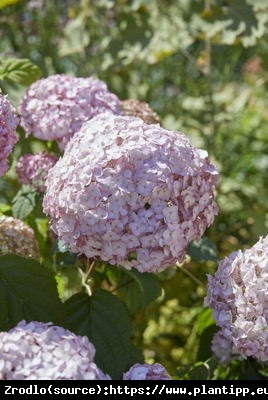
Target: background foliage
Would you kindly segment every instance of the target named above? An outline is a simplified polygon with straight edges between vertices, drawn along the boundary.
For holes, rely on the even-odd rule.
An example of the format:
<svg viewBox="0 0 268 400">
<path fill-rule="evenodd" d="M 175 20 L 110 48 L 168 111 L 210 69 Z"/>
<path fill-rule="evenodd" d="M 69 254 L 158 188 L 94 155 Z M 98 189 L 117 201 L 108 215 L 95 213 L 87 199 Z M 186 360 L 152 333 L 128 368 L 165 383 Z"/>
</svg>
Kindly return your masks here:
<svg viewBox="0 0 268 400">
<path fill-rule="evenodd" d="M 261 235 L 266 235 L 268 222 L 267 204 L 268 190 L 267 182 L 268 150 L 267 128 L 268 120 L 268 12 L 266 0 L 179 0 L 171 0 L 167 3 L 160 0 L 85 0 L 49 1 L 1 0 L 0 5 L 0 86 L 15 107 L 30 84 L 41 77 L 62 73 L 83 77 L 94 76 L 104 80 L 111 91 L 117 94 L 120 99 L 135 98 L 148 103 L 159 114 L 163 128 L 183 131 L 195 146 L 208 150 L 210 159 L 219 169 L 221 178 L 216 198 L 221 211 L 201 241 L 190 245 L 185 263 L 158 274 L 140 274 L 101 264 L 95 268 L 89 282 L 94 294 L 90 297 L 86 296 L 84 280 L 90 267 L 85 260 L 61 250 L 60 244 L 54 245 L 47 233 L 47 221 L 42 212 L 40 195 L 28 187 L 19 187 L 14 168 L 20 155 L 45 149 L 58 153 L 55 145 L 29 138 L 19 129 L 20 139 L 12 154 L 10 171 L 0 180 L 0 212 L 24 220 L 35 230 L 46 269 L 43 284 L 50 303 L 54 297 L 55 308 L 47 303 L 45 314 L 39 314 L 39 309 L 43 309 L 40 288 L 32 274 L 37 266 L 35 260 L 23 267 L 24 280 L 32 289 L 37 300 L 34 310 L 27 307 L 18 314 L 16 304 L 5 312 L 13 318 L 2 318 L 1 330 L 9 329 L 23 315 L 27 319 L 37 317 L 43 320 L 51 319 L 79 334 L 87 334 L 97 347 L 97 364 L 115 378 L 119 378 L 126 367 L 143 358 L 148 362 L 160 362 L 178 379 L 260 379 L 266 376 L 265 367 L 251 360 L 235 362 L 225 369 L 218 365 L 211 353 L 210 340 L 217 329 L 211 316 L 211 312 L 203 307 L 207 279 L 206 274 L 212 274 L 216 269 L 218 260 L 235 250 L 251 247 Z M 0 264 L 1 272 L 11 287 L 22 279 L 21 260 L 16 256 L 3 256 Z M 22 284 L 21 295 L 24 302 L 27 289 Z M 65 306 L 56 297 L 56 288 Z M 14 266 L 12 275 L 8 267 L 10 263 Z M 12 296 L 12 290 L 3 296 Z M 113 347 L 115 354 L 108 353 Z"/>
</svg>

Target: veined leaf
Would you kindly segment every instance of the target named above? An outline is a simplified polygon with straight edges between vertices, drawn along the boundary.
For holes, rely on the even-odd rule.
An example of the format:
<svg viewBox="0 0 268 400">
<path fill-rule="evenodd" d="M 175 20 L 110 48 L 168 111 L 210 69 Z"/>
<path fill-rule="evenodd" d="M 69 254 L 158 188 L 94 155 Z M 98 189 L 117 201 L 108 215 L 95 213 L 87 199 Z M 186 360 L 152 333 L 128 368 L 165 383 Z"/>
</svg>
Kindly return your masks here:
<svg viewBox="0 0 268 400">
<path fill-rule="evenodd" d="M 36 189 L 29 185 L 22 185 L 21 189 L 18 192 L 12 201 L 12 211 L 14 218 L 25 220 L 26 218 L 31 212 L 34 208 L 36 204 L 36 196 L 37 192 Z"/>
<path fill-rule="evenodd" d="M 1 312 L 0 327 L 0 331 L 7 331 L 16 325 L 22 320 L 29 322 L 33 321 L 50 322 L 63 327 L 65 323 L 65 311 L 63 303 L 60 301 L 57 290 L 56 281 L 52 273 L 36 261 L 16 255 L 7 254 L 0 257 L 0 314 Z"/>
<path fill-rule="evenodd" d="M 0 79 L 9 82 L 13 82 L 24 86 L 28 86 L 37 80 L 42 76 L 42 72 L 40 68 L 32 63 L 29 59 L 22 59 L 10 58 L 5 60 L 1 60 L 0 67 Z"/>
<path fill-rule="evenodd" d="M 121 379 L 123 372 L 136 362 L 143 362 L 143 358 L 142 354 L 138 349 L 134 348 L 130 340 L 131 332 L 131 322 L 126 308 L 122 302 L 116 296 L 105 290 L 101 289 L 96 289 L 91 297 L 82 293 L 76 294 L 69 299 L 65 303 L 68 316 L 68 329 L 79 335 L 87 336 L 96 349 L 96 355 L 94 360 L 100 369 L 111 376 L 114 379 Z"/>
<path fill-rule="evenodd" d="M 161 287 L 160 282 L 157 277 L 153 274 L 149 273 L 141 273 L 134 269 L 129 271 L 124 269 L 123 271 L 118 270 L 119 276 L 119 286 L 118 293 L 121 298 L 127 306 L 131 314 L 135 313 L 138 310 L 147 307 L 151 303 L 157 299 L 161 294 Z"/>
</svg>

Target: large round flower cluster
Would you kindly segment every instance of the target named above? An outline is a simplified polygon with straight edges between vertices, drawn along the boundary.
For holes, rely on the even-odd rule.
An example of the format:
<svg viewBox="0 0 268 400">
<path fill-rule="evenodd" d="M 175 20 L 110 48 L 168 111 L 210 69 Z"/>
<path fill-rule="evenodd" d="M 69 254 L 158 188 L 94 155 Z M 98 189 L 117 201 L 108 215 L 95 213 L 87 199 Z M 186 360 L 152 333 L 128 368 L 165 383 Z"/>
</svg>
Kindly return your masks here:
<svg viewBox="0 0 268 400">
<path fill-rule="evenodd" d="M 16 133 L 16 129 L 20 121 L 16 113 L 15 108 L 11 104 L 6 96 L 0 94 L 0 177 L 6 173 L 8 169 L 8 158 L 11 153 L 14 146 L 18 142 L 18 137 Z"/>
<path fill-rule="evenodd" d="M 50 218 L 51 228 L 63 243 L 70 251 L 84 254 L 89 258 L 98 258 L 113 265 L 118 264 L 128 269 L 135 268 L 141 272 L 152 272 L 161 271 L 184 259 L 188 244 L 193 240 L 199 240 L 213 220 L 218 211 L 214 198 L 213 190 L 218 183 L 219 175 L 216 169 L 209 161 L 206 152 L 191 146 L 188 139 L 181 133 L 164 129 L 157 124 L 148 125 L 139 118 L 127 116 L 117 116 L 110 113 L 103 113 L 86 122 L 67 144 L 65 152 L 56 165 L 49 170 L 46 182 L 47 189 L 43 201 L 43 210 Z"/>
<path fill-rule="evenodd" d="M 32 228 L 24 222 L 11 216 L 2 215 L 0 218 L 0 255 L 9 254 L 14 254 L 18 255 L 22 257 L 35 259 L 36 261 L 40 261 L 40 256 L 39 245 L 34 232 Z"/>
<path fill-rule="evenodd" d="M 135 363 L 129 370 L 123 374 L 123 380 L 172 380 L 171 376 L 168 373 L 164 367 L 164 366 L 159 363 L 152 364 L 143 363 L 145 364 Z"/>
<path fill-rule="evenodd" d="M 55 165 L 59 157 L 53 154 L 46 151 L 42 151 L 34 154 L 25 154 L 20 157 L 15 167 L 18 178 L 18 182 L 21 184 L 26 184 L 31 185 L 37 189 L 41 193 L 45 191 L 45 182 L 47 175 L 48 170 Z"/>
<path fill-rule="evenodd" d="M 105 374 L 94 364 L 95 348 L 86 336 L 77 336 L 68 330 L 50 323 L 46 323 L 34 321 L 29 323 L 22 321 L 8 332 L 0 332 L 0 380 L 103 380 L 111 380 L 110 376 Z"/>
<path fill-rule="evenodd" d="M 214 276 L 208 274 L 208 279 L 207 294 L 204 300 L 204 304 L 213 310 L 213 316 L 217 325 L 221 328 L 221 332 L 232 345 L 232 349 L 235 354 L 240 354 L 243 358 L 252 357 L 263 362 L 268 361 L 268 331 L 267 327 L 268 321 L 268 235 L 265 238 L 261 237 L 257 243 L 249 249 L 234 252 L 219 262 L 217 270 Z"/>
<path fill-rule="evenodd" d="M 120 101 L 116 95 L 108 90 L 106 83 L 96 78 L 90 77 L 85 78 L 79 77 L 75 77 L 63 74 L 56 74 L 39 80 L 32 84 L 28 89 L 22 98 L 18 108 L 21 118 L 21 125 L 28 136 L 31 132 L 34 137 L 47 141 L 56 140 L 60 150 L 64 151 L 66 144 L 75 132 L 79 130 L 83 123 L 96 115 L 105 111 L 110 111 L 117 114 L 121 113 Z"/>
</svg>

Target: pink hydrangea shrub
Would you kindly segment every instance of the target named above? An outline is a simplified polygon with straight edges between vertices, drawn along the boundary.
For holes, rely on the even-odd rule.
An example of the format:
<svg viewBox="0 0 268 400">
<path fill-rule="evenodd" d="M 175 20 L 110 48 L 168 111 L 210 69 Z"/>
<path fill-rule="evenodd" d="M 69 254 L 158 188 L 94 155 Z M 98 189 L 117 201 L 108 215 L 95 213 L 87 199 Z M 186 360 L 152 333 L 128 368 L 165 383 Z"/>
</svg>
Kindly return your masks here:
<svg viewBox="0 0 268 400">
<path fill-rule="evenodd" d="M 86 122 L 67 144 L 64 154 L 53 168 L 49 169 L 46 184 L 47 188 L 43 201 L 43 210 L 49 217 L 51 228 L 70 251 L 84 254 L 89 258 L 98 258 L 113 265 L 117 264 L 129 269 L 133 267 L 142 272 L 152 272 L 161 271 L 184 259 L 188 244 L 193 240 L 199 240 L 213 220 L 218 211 L 213 192 L 218 183 L 219 175 L 215 167 L 209 162 L 207 153 L 192 146 L 187 138 L 181 133 L 164 129 L 157 124 L 148 125 L 139 118 L 128 116 L 117 116 L 110 113 L 103 113 Z"/>
<path fill-rule="evenodd" d="M 260 237 L 258 242 L 250 248 L 244 251 L 240 250 L 232 253 L 219 262 L 217 270 L 214 275 L 208 275 L 207 295 L 204 300 L 204 304 L 212 309 L 214 318 L 217 325 L 221 328 L 221 332 L 232 345 L 234 353 L 240 355 L 244 358 L 251 357 L 263 362 L 268 361 L 268 332 L 267 328 L 268 322 L 268 236 L 264 237 Z"/>
<path fill-rule="evenodd" d="M 55 326 L 51 323 L 44 323 L 35 321 L 28 323 L 21 321 L 16 327 L 7 332 L 0 332 L 0 380 L 107 380 L 111 380 L 110 376 L 106 375 L 94 364 L 95 348 L 89 341 L 86 336 L 77 336 L 73 333 L 61 327 Z"/>
<path fill-rule="evenodd" d="M 0 177 L 6 173 L 8 169 L 8 158 L 12 152 L 14 145 L 18 142 L 18 137 L 16 131 L 18 125 L 20 120 L 16 114 L 16 110 L 8 100 L 7 96 L 0 94 Z"/>
<path fill-rule="evenodd" d="M 145 363 L 143 364 L 135 363 L 129 370 L 123 374 L 123 380 L 172 380 L 171 376 L 168 373 L 164 367 L 160 363 L 156 363 L 152 365 Z"/>
<path fill-rule="evenodd" d="M 46 151 L 42 151 L 34 154 L 25 154 L 20 157 L 15 167 L 18 178 L 18 182 L 21 184 L 26 184 L 31 185 L 37 189 L 41 193 L 45 191 L 45 182 L 47 175 L 48 171 L 51 167 L 55 165 L 59 158 L 59 157 Z"/>
<path fill-rule="evenodd" d="M 56 74 L 48 77 L 40 79 L 30 86 L 22 98 L 18 108 L 21 118 L 21 125 L 24 129 L 27 136 L 32 133 L 34 137 L 47 141 L 56 140 L 60 150 L 64 151 L 66 144 L 75 132 L 79 130 L 83 123 L 96 115 L 105 111 L 109 111 L 117 114 L 121 114 L 121 107 L 119 99 L 116 95 L 108 90 L 106 83 L 96 78 L 90 77 L 85 78 L 79 77 L 75 77 L 63 74 Z"/>
</svg>

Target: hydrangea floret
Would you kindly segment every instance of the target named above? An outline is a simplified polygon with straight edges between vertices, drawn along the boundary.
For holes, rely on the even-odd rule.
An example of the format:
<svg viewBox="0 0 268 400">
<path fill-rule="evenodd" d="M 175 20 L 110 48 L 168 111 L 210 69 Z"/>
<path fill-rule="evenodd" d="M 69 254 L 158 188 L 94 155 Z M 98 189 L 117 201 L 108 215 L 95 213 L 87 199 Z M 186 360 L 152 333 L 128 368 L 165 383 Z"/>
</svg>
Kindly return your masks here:
<svg viewBox="0 0 268 400">
<path fill-rule="evenodd" d="M 45 190 L 45 180 L 47 176 L 47 173 L 50 168 L 55 165 L 59 158 L 55 155 L 46 151 L 42 151 L 34 154 L 24 154 L 19 158 L 15 168 L 18 178 L 18 182 L 21 184 L 31 185 L 35 188 L 42 194 Z"/>
<path fill-rule="evenodd" d="M 140 118 L 103 113 L 86 122 L 68 143 L 62 157 L 48 172 L 46 183 L 47 188 L 43 201 L 43 210 L 49 217 L 50 227 L 70 252 L 85 254 L 89 258 L 96 258 L 114 265 L 120 265 L 127 269 L 135 268 L 141 272 L 160 272 L 173 265 L 184 260 L 187 247 L 192 240 L 199 240 L 218 212 L 218 208 L 214 198 L 214 190 L 219 180 L 219 175 L 215 166 L 209 162 L 207 152 L 193 147 L 186 136 L 179 132 L 166 130 L 158 124 L 147 124 Z"/>
<path fill-rule="evenodd" d="M 221 328 L 221 332 L 232 345 L 234 353 L 240 355 L 245 359 L 251 357 L 263 362 L 268 361 L 268 331 L 267 327 L 268 323 L 268 236 L 259 238 L 259 240 L 251 248 L 244 250 L 239 250 L 232 253 L 219 262 L 217 269 L 214 275 L 208 275 L 207 295 L 204 300 L 204 304 L 212 309 L 215 322 Z"/>
<path fill-rule="evenodd" d="M 109 111 L 118 114 L 122 113 L 119 98 L 113 93 L 109 91 L 105 82 L 97 78 L 91 77 L 74 77 L 70 75 L 62 74 L 56 74 L 46 78 L 42 78 L 32 84 L 28 89 L 22 98 L 18 107 L 21 118 L 21 125 L 24 129 L 27 136 L 31 134 L 36 138 L 46 141 L 57 141 L 59 149 L 64 152 L 66 144 L 75 132 L 79 130 L 83 123 L 96 115 L 105 111 Z"/>
<path fill-rule="evenodd" d="M 18 116 L 16 115 L 16 111 L 8 99 L 6 95 L 0 94 L 0 177 L 5 175 L 8 169 L 8 158 L 12 152 L 14 145 L 18 142 L 18 137 L 16 131 L 18 125 L 20 120 Z"/>
<path fill-rule="evenodd" d="M 152 364 L 144 363 L 145 364 L 135 363 L 129 370 L 123 374 L 123 380 L 172 380 L 172 378 L 167 371 L 163 365 L 159 363 Z"/>
<path fill-rule="evenodd" d="M 94 361 L 96 351 L 94 345 L 90 342 L 86 336 L 78 336 L 68 330 L 50 323 L 46 323 L 35 321 L 27 323 L 23 320 L 7 332 L 0 332 L 0 380 L 111 380 L 110 376 L 103 373 L 97 366 Z"/>
</svg>

